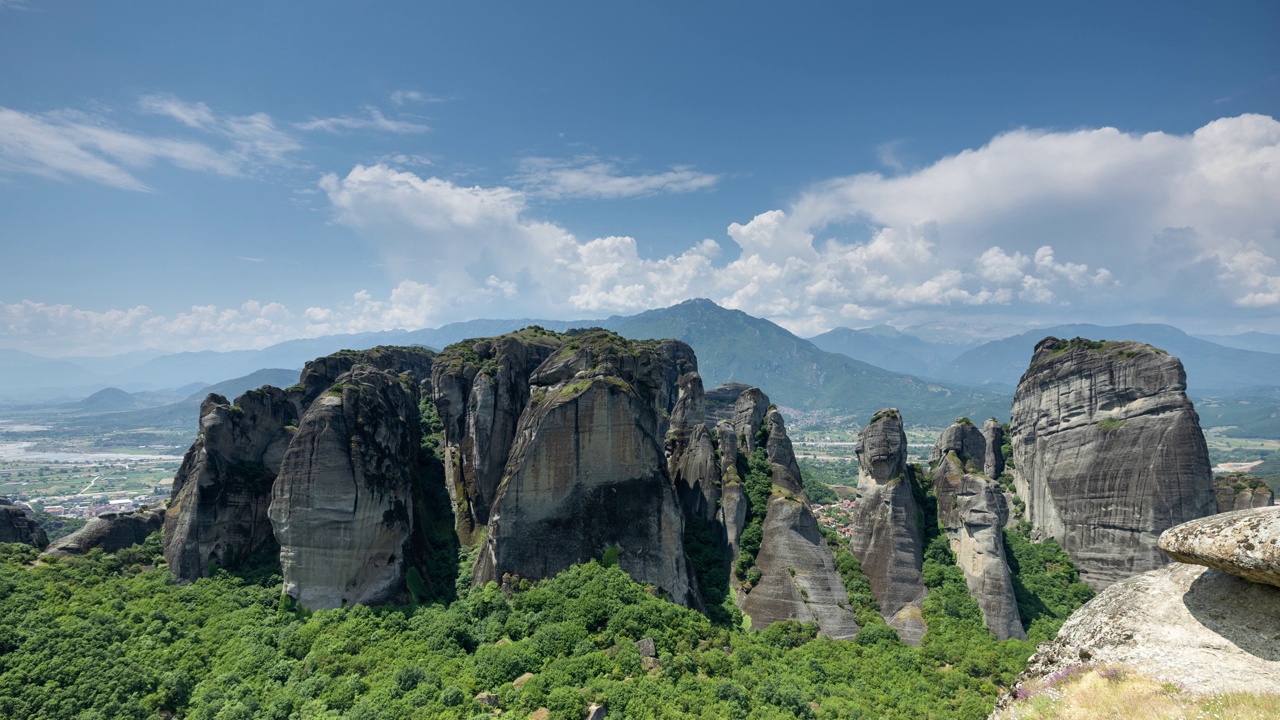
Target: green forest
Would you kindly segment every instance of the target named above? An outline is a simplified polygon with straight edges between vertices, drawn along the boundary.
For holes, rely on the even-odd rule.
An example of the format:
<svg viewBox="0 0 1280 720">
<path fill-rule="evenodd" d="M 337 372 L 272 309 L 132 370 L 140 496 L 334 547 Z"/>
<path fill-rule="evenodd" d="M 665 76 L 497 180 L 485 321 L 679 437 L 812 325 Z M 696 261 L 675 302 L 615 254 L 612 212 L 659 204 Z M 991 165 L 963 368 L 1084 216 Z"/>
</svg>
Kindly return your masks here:
<svg viewBox="0 0 1280 720">
<path fill-rule="evenodd" d="M 0 718 L 111 720 L 175 716 L 193 720 L 320 718 L 372 719 L 523 717 L 545 707 L 549 717 L 579 720 L 590 702 L 605 706 L 608 718 L 985 718 L 1002 688 L 1009 687 L 1038 642 L 1051 638 L 1067 615 L 1092 595 L 1056 543 L 1032 544 L 1024 527 L 1005 531 L 1019 605 L 1030 640 L 995 642 L 937 530 L 930 532 L 924 575 L 931 590 L 923 611 L 929 629 L 920 648 L 905 646 L 877 614 L 855 558 L 838 545 L 832 548 L 864 631 L 852 642 L 817 637 L 813 624 L 777 623 L 760 632 L 744 628 L 738 613 L 713 612 L 714 619 L 664 600 L 608 562 L 590 562 L 506 595 L 495 583 L 470 588 L 469 553 L 460 552 L 456 585 L 438 600 L 409 606 L 356 607 L 310 613 L 282 597 L 279 569 L 272 561 L 179 586 L 162 564 L 159 536 L 113 555 L 96 550 L 81 559 L 39 558 L 34 547 L 0 544 Z M 643 659 L 636 641 L 652 637 L 657 657 Z"/>
</svg>

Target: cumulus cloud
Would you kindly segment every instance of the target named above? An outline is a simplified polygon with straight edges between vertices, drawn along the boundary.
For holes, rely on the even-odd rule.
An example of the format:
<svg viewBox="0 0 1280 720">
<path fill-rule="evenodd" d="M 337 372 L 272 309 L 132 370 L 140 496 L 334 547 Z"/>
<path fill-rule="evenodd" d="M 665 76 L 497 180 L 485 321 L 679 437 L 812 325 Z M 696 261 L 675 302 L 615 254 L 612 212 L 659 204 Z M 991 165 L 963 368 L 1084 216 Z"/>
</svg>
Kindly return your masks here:
<svg viewBox="0 0 1280 720">
<path fill-rule="evenodd" d="M 534 197 L 558 200 L 575 198 L 598 199 L 613 199 L 693 192 L 713 188 L 721 179 L 716 175 L 699 172 L 688 166 L 674 166 L 668 172 L 629 175 L 622 172 L 616 165 L 593 156 L 583 156 L 568 160 L 539 157 L 526 158 L 521 161 L 519 171 L 512 181 Z"/>
<path fill-rule="evenodd" d="M 256 303 L 229 310 L 199 308 L 162 319 L 144 308 L 96 313 L 27 303 L 5 306 L 10 338 L 39 336 L 43 322 L 82 328 L 119 327 L 125 338 L 150 326 L 191 338 L 202 329 L 243 328 L 248 338 L 426 326 L 472 317 L 576 317 L 633 312 L 701 296 L 781 323 L 802 334 L 876 322 L 918 322 L 977 312 L 1003 322 L 1171 320 L 1194 329 L 1248 326 L 1250 318 L 1275 322 L 1280 304 L 1280 123 L 1270 117 L 1248 115 L 1217 120 L 1190 134 L 1126 133 L 1109 128 L 1056 132 L 1017 130 L 914 171 L 893 175 L 866 173 L 828 180 L 808 188 L 786 205 L 727 222 L 726 239 L 703 239 L 673 253 L 653 253 L 641 237 L 578 238 L 563 225 L 540 216 L 539 198 L 574 196 L 583 185 L 550 171 L 583 169 L 591 164 L 534 166 L 514 185 L 470 186 L 385 164 L 355 167 L 345 175 L 327 174 L 319 183 L 335 222 L 356 232 L 381 254 L 395 286 L 386 296 L 362 291 L 345 302 L 297 311 Z M 619 197 L 668 187 L 655 176 L 627 176 L 608 166 L 584 171 L 621 189 L 598 191 L 595 197 Z M 199 105 L 174 105 L 166 112 L 178 122 L 203 127 L 216 120 Z M 104 177 L 124 165 L 125 149 L 112 154 L 88 144 L 90 156 L 109 160 Z M 69 124 L 70 120 L 28 116 L 25 122 Z"/>
<path fill-rule="evenodd" d="M 170 117 L 189 129 L 201 131 L 201 139 L 179 138 L 118 129 L 102 116 L 72 110 L 32 113 L 0 107 L 0 172 L 33 174 L 60 180 L 77 178 L 128 190 L 145 191 L 150 189 L 134 172 L 162 161 L 189 170 L 217 173 L 224 176 L 239 176 L 258 168 L 285 162 L 287 154 L 301 147 L 291 137 L 277 129 L 269 116 L 262 114 L 242 116 L 217 115 L 203 103 L 187 103 L 171 96 L 144 96 L 137 107 L 144 113 Z"/>
</svg>

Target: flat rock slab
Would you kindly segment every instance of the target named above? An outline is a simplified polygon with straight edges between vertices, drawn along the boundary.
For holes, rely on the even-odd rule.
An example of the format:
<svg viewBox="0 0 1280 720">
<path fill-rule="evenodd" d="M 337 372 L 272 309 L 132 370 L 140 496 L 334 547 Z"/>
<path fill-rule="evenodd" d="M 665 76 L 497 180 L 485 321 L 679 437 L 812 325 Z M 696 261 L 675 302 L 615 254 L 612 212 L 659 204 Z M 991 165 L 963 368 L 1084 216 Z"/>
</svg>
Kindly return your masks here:
<svg viewBox="0 0 1280 720">
<path fill-rule="evenodd" d="M 1181 524 L 1167 530 L 1159 537 L 1159 548 L 1172 558 L 1181 562 L 1207 566 L 1256 582 L 1280 587 L 1280 505 L 1219 514 Z"/>
<path fill-rule="evenodd" d="M 1023 685 L 1076 664 L 1124 664 L 1164 681 L 1178 683 L 1193 693 L 1257 692 L 1262 688 L 1280 688 L 1280 588 L 1255 583 L 1202 566 L 1174 563 L 1112 585 L 1070 616 L 1053 642 L 1041 644 L 1017 683 Z M 996 708 L 1007 707 L 1015 693 L 1011 692 L 1002 697 Z"/>
</svg>

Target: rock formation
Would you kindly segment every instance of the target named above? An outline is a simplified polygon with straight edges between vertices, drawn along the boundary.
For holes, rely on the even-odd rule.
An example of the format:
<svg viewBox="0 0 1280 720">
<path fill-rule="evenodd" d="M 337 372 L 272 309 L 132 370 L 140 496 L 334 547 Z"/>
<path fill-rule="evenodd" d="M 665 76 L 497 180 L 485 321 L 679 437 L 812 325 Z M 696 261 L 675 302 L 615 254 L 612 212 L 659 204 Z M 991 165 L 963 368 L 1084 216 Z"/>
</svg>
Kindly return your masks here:
<svg viewBox="0 0 1280 720">
<path fill-rule="evenodd" d="M 393 581 L 354 566 L 395 564 L 381 546 L 398 542 L 383 539 L 361 524 L 375 511 L 383 525 L 399 526 L 409 510 L 401 488 L 386 489 L 419 471 L 420 433 L 416 398 L 429 375 L 434 353 L 422 348 L 380 347 L 365 351 L 344 351 L 307 363 L 299 383 L 287 390 L 265 387 L 242 394 L 234 404 L 213 393 L 201 405 L 199 438 L 187 453 L 176 476 L 165 520 L 164 555 L 171 571 L 183 582 L 199 578 L 216 565 L 231 566 L 260 551 L 274 550 L 277 540 L 288 545 L 280 552 L 288 592 L 309 607 L 332 607 L 343 602 L 372 602 L 389 597 L 387 588 L 403 582 L 403 566 L 387 571 L 402 573 Z M 349 481 L 345 491 L 338 488 L 340 476 Z M 355 558 L 361 552 L 377 553 L 377 557 Z M 289 476 L 282 485 L 279 478 L 286 469 Z"/>
<path fill-rule="evenodd" d="M 444 426 L 444 456 L 447 486 L 454 505 L 457 531 L 461 542 L 468 544 L 473 541 L 476 530 L 486 525 L 513 444 L 519 419 L 529 401 L 529 376 L 562 345 L 565 336 L 536 328 L 527 329 L 500 337 L 463 341 L 447 347 L 436 360 L 431 373 L 433 400 Z"/>
<path fill-rule="evenodd" d="M 1259 478 L 1243 474 L 1231 474 L 1216 477 L 1213 482 L 1218 512 L 1226 512 L 1271 506 L 1274 502 L 1274 494 L 1270 487 Z"/>
<path fill-rule="evenodd" d="M 299 410 L 289 392 L 268 386 L 242 394 L 233 405 L 220 395 L 210 394 L 201 405 L 199 438 L 187 452 L 174 480 L 169 509 L 165 516 L 164 554 L 170 570 L 180 581 L 190 581 L 205 576 L 213 566 L 232 565 L 272 542 L 272 527 L 266 512 L 271 501 L 271 488 L 293 434 Z"/>
<path fill-rule="evenodd" d="M 1215 512 L 1207 449 L 1194 408 L 1185 393 L 1186 377 L 1180 361 L 1150 346 L 1131 342 L 1102 342 L 1048 338 L 1040 342 L 1014 396 L 1011 427 L 1016 487 L 1039 534 L 1055 538 L 1079 565 L 1083 579 L 1098 589 L 1121 579 L 1168 563 L 1155 544 L 1161 531 L 1180 523 Z"/>
<path fill-rule="evenodd" d="M 1280 687 L 1280 537 L 1280 508 L 1262 508 L 1225 513 L 1175 526 L 1161 534 L 1159 546 L 1176 559 L 1198 564 L 1174 563 L 1116 582 L 1071 615 L 1051 643 L 1041 644 L 1017 683 L 1019 687 L 1074 665 L 1092 663 L 1128 666 L 1197 694 L 1248 693 Z M 1009 693 L 997 704 L 997 712 L 1010 706 L 1016 693 Z"/>
<path fill-rule="evenodd" d="M 922 575 L 922 543 L 917 521 L 917 507 L 912 493 L 906 455 L 907 444 L 900 413 L 895 409 L 884 409 L 876 412 L 872 420 L 861 432 L 855 449 L 859 466 L 858 498 L 855 505 L 850 550 L 860 561 L 885 619 L 897 630 L 904 641 L 918 645 L 925 629 L 920 607 L 926 592 Z"/>
<path fill-rule="evenodd" d="M 19 543 L 28 544 L 43 549 L 49 544 L 47 535 L 43 528 L 38 524 L 30 510 L 23 506 L 16 505 L 6 498 L 0 497 L 0 542 L 7 543 Z"/>
<path fill-rule="evenodd" d="M 1184 523 L 1165 531 L 1159 538 L 1159 548 L 1176 561 L 1203 565 L 1256 582 L 1280 587 L 1280 507 L 1266 507 L 1225 513 Z"/>
<path fill-rule="evenodd" d="M 982 467 L 983 474 L 994 480 L 999 478 L 1005 471 L 1006 464 L 1002 449 L 1006 440 L 1007 434 L 1003 425 L 993 418 L 984 422 L 981 430 L 984 443 L 984 461 Z"/>
<path fill-rule="evenodd" d="M 760 581 L 741 600 L 741 609 L 751 617 L 753 628 L 763 629 L 774 622 L 791 619 L 803 622 L 816 621 L 822 634 L 837 639 L 852 639 L 860 629 L 848 607 L 848 594 L 835 567 L 832 553 L 826 544 L 815 518 L 801 494 L 798 498 L 770 497 L 763 526 L 764 536 L 755 563 L 762 573 Z"/>
<path fill-rule="evenodd" d="M 148 536 L 163 528 L 165 511 L 148 509 L 128 512 L 105 513 L 91 520 L 83 527 L 71 534 L 55 541 L 47 548 L 44 554 L 64 557 L 85 554 L 96 548 L 111 553 L 144 542 Z"/>
<path fill-rule="evenodd" d="M 987 626 L 999 641 L 1011 638 L 1027 639 L 1022 627 L 1004 548 L 1002 529 L 1008 518 L 1008 509 L 999 486 L 976 468 L 985 467 L 982 454 L 975 456 L 968 454 L 975 449 L 989 454 L 987 434 L 968 422 L 957 422 L 946 429 L 931 452 L 931 480 L 937 500 L 938 519 L 944 530 L 959 567 L 963 570 L 968 588 L 980 607 Z"/>
<path fill-rule="evenodd" d="M 700 602 L 683 549 L 683 515 L 667 469 L 661 432 L 663 416 L 677 399 L 675 361 L 655 344 L 630 342 L 603 330 L 579 334 L 530 376 L 531 402 L 516 426 L 515 441 L 492 506 L 486 539 L 474 569 L 477 584 L 509 575 L 541 579 L 616 549 L 619 566 L 637 580 L 652 583 L 676 602 L 695 607 Z"/>
<path fill-rule="evenodd" d="M 689 372 L 679 378 L 679 393 L 670 417 L 670 428 L 666 437 L 666 451 L 668 466 L 682 506 L 689 517 L 699 517 L 705 520 L 714 520 L 721 501 L 721 467 L 719 443 L 705 423 L 705 406 L 702 382 L 697 372 Z"/>
<path fill-rule="evenodd" d="M 309 406 L 281 463 L 279 475 L 272 489 L 269 516 L 279 542 L 285 592 L 307 608 L 315 609 L 384 602 L 402 592 L 413 522 L 411 503 L 421 443 L 418 409 L 418 384 L 394 373 L 356 364 Z"/>
</svg>

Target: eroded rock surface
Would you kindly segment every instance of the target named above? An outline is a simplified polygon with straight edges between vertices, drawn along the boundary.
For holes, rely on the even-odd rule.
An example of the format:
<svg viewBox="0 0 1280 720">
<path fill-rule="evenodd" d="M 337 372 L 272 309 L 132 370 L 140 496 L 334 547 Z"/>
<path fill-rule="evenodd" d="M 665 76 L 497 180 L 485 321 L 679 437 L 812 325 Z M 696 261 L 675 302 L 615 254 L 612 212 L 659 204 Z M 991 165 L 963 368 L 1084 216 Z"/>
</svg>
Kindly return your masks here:
<svg viewBox="0 0 1280 720">
<path fill-rule="evenodd" d="M 31 545 L 43 549 L 49 544 L 47 535 L 43 528 L 37 523 L 32 513 L 26 508 L 15 504 L 6 498 L 0 497 L 0 542 L 11 543 L 21 543 Z"/>
<path fill-rule="evenodd" d="M 669 470 L 680 498 L 680 503 L 689 517 L 699 517 L 705 520 L 714 520 L 721 502 L 722 481 L 719 444 L 706 424 L 704 393 L 701 379 L 697 372 L 690 372 L 680 377 L 678 397 L 670 416 L 669 430 L 666 436 L 666 450 Z"/>
<path fill-rule="evenodd" d="M 763 527 L 764 537 L 755 563 L 762 571 L 761 579 L 746 595 L 740 608 L 752 618 L 752 627 L 763 629 L 774 622 L 791 619 L 803 622 L 816 621 L 822 634 L 837 639 L 852 639 L 860 629 L 848 608 L 848 594 L 835 568 L 832 554 L 826 545 L 816 521 L 804 500 L 776 496 L 770 499 Z"/>
<path fill-rule="evenodd" d="M 513 444 L 520 417 L 529 402 L 529 378 L 535 369 L 555 353 L 565 340 L 561 334 L 529 328 L 509 335 L 461 342 L 447 347 L 433 365 L 431 377 L 433 399 L 444 426 L 444 455 L 447 485 L 453 502 L 458 535 L 465 544 L 471 542 L 475 531 L 486 524 Z"/>
<path fill-rule="evenodd" d="M 300 422 L 282 462 L 280 472 L 272 490 L 269 516 L 281 547 L 280 558 L 285 592 L 307 608 L 316 609 L 385 602 L 402 592 L 413 519 L 410 505 L 421 440 L 418 412 L 418 384 L 392 373 L 357 364 L 313 403 Z"/>
<path fill-rule="evenodd" d="M 1018 681 L 1019 686 L 1081 663 L 1127 665 L 1195 693 L 1256 692 L 1262 688 L 1280 688 L 1280 588 L 1253 582 L 1203 566 L 1175 563 L 1114 583 L 1070 616 L 1052 642 L 1041 644 Z M 1016 690 L 1001 698 L 997 711 L 1011 703 Z"/>
<path fill-rule="evenodd" d="M 1265 507 L 1223 513 L 1181 524 L 1165 531 L 1159 538 L 1159 547 L 1173 559 L 1181 562 L 1203 565 L 1256 582 L 1280 587 L 1280 507 Z"/>
<path fill-rule="evenodd" d="M 999 486 L 985 475 L 972 470 L 981 465 L 982 454 L 975 458 L 966 454 L 976 448 L 983 449 L 986 445 L 983 433 L 970 423 L 956 423 L 945 430 L 932 453 L 931 481 L 937 498 L 938 518 L 945 532 L 959 567 L 963 570 L 968 588 L 982 611 L 986 625 L 999 641 L 1011 638 L 1026 639 L 1017 607 L 1001 531 L 1008 519 L 1008 509 Z"/>
<path fill-rule="evenodd" d="M 231 566 L 272 542 L 272 526 L 267 514 L 272 488 L 298 419 L 297 395 L 269 386 L 243 393 L 233 405 L 220 395 L 210 394 L 201 405 L 199 438 L 187 452 L 173 482 L 170 506 L 164 518 L 164 553 L 169 569 L 180 581 L 191 581 L 205 576 L 213 566 Z"/>
<path fill-rule="evenodd" d="M 926 593 L 922 575 L 922 544 L 917 519 L 917 507 L 912 493 L 906 457 L 907 443 L 901 417 L 896 409 L 882 409 L 875 414 L 871 423 L 863 428 L 855 448 L 859 466 L 858 498 L 855 505 L 850 550 L 860 561 L 885 619 L 897 630 L 904 641 L 918 645 L 925 628 L 919 608 Z"/>
<path fill-rule="evenodd" d="M 91 520 L 81 529 L 50 544 L 44 554 L 64 557 L 84 554 L 95 548 L 111 553 L 143 542 L 150 535 L 163 527 L 165 511 L 148 509 L 129 512 L 105 513 Z"/>
<path fill-rule="evenodd" d="M 1011 427 L 1016 486 L 1039 535 L 1056 538 L 1080 567 L 1082 578 L 1098 590 L 1131 575 L 1158 567 L 1168 562 L 1155 544 L 1160 533 L 1171 526 L 1216 512 L 1208 455 L 1196 412 L 1185 393 L 1186 376 L 1179 360 L 1141 343 L 1046 339 L 1039 344 L 1014 396 Z"/>
<path fill-rule="evenodd" d="M 1270 487 L 1259 478 L 1241 474 L 1231 474 L 1214 478 L 1214 489 L 1219 513 L 1272 506 L 1274 503 L 1274 494 Z"/>
<path fill-rule="evenodd" d="M 635 579 L 654 584 L 675 601 L 694 607 L 700 603 L 683 550 L 683 514 L 667 469 L 660 420 L 677 398 L 676 379 L 686 371 L 672 375 L 673 359 L 652 343 L 632 343 L 602 330 L 582 334 L 536 370 L 530 379 L 531 403 L 520 419 L 516 437 L 490 517 L 487 537 L 476 564 L 475 579 L 478 584 L 510 574 L 534 579 L 550 576 L 575 563 L 601 557 L 612 547 L 618 548 L 618 564 Z"/>
</svg>

